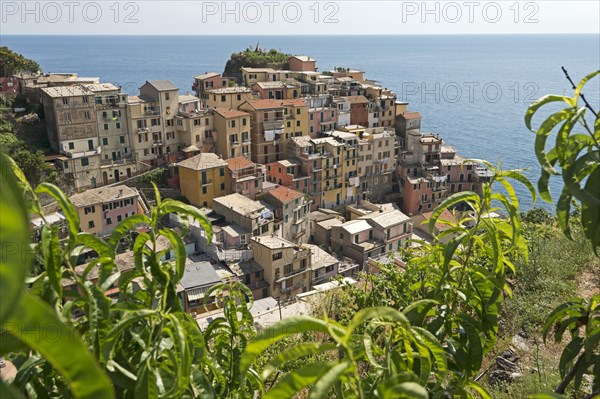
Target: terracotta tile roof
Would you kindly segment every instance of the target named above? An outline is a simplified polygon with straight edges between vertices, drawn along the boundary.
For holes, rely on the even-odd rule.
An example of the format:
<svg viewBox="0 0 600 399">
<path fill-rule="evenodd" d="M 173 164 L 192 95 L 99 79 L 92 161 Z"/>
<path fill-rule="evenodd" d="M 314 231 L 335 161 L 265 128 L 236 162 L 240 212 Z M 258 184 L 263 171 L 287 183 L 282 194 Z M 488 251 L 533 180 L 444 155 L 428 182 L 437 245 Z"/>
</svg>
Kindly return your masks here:
<svg viewBox="0 0 600 399">
<path fill-rule="evenodd" d="M 249 115 L 245 112 L 240 111 L 226 108 L 215 108 L 214 111 L 225 118 L 231 118 L 238 117 L 247 116 Z"/>
<path fill-rule="evenodd" d="M 284 204 L 291 202 L 298 198 L 304 195 L 300 192 L 286 187 L 280 186 L 272 190 L 267 193 L 272 196 L 279 201 Z"/>
<path fill-rule="evenodd" d="M 440 215 L 438 219 L 438 222 L 436 222 L 435 226 L 440 232 L 445 230 L 451 227 L 449 225 L 439 221 L 439 220 L 457 223 L 456 219 L 452 213 L 447 209 L 445 209 Z M 425 220 L 429 221 L 434 211 L 430 211 L 430 212 L 423 213 Z"/>
<path fill-rule="evenodd" d="M 404 118 L 407 119 L 421 119 L 421 116 L 419 112 L 405 112 L 403 115 Z"/>
<path fill-rule="evenodd" d="M 260 99 L 256 100 L 252 100 L 245 102 L 250 106 L 255 109 L 264 109 L 279 108 L 285 106 L 306 106 L 306 104 L 303 100 L 299 99 L 278 100 L 272 99 Z"/>
<path fill-rule="evenodd" d="M 244 157 L 238 157 L 234 158 L 226 159 L 225 162 L 227 162 L 228 166 L 229 169 L 233 171 L 242 169 L 256 165 L 255 164 L 255 163 Z"/>
<path fill-rule="evenodd" d="M 360 96 L 349 96 L 347 97 L 350 103 L 352 104 L 365 103 L 369 103 L 369 100 L 365 97 L 362 95 L 358 95 Z"/>
</svg>

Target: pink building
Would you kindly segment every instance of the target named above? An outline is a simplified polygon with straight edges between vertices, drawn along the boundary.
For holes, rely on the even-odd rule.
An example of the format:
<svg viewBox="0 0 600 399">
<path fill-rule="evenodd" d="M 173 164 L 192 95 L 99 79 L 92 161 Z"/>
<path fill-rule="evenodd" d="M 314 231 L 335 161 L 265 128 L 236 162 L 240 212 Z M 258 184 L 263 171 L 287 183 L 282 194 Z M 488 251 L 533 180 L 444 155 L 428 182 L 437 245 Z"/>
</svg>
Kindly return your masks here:
<svg viewBox="0 0 600 399">
<path fill-rule="evenodd" d="M 223 77 L 219 74 L 214 72 L 206 72 L 205 74 L 199 75 L 194 77 L 194 82 L 191 89 L 195 91 L 197 96 L 201 98 L 206 98 L 202 96 L 209 90 L 216 89 L 224 87 L 228 87 L 230 79 L 225 77 Z"/>
<path fill-rule="evenodd" d="M 288 59 L 289 69 L 292 71 L 309 72 L 314 72 L 317 70 L 316 65 L 316 60 L 308 56 L 298 55 L 300 56 L 293 56 Z"/>
<path fill-rule="evenodd" d="M 117 226 L 124 219 L 135 214 L 142 214 L 148 212 L 148 208 L 141 198 L 137 189 L 121 185 L 104 187 L 88 190 L 70 197 L 71 201 L 76 208 L 79 215 L 80 223 L 80 229 L 85 232 L 92 233 L 101 236 L 110 234 Z"/>
<path fill-rule="evenodd" d="M 456 149 L 452 146 L 447 146 L 445 145 L 441 147 L 440 174 L 442 175 L 446 174 L 447 180 L 446 185 L 448 189 L 448 195 L 464 191 L 476 191 L 475 174 L 476 162 L 465 162 L 464 158 L 456 154 Z"/>
<path fill-rule="evenodd" d="M 317 138 L 319 134 L 327 131 L 335 130 L 337 126 L 338 110 L 337 108 L 322 107 L 320 108 L 313 108 L 309 109 L 309 136 L 312 138 Z"/>
<path fill-rule="evenodd" d="M 5 93 L 9 93 L 14 94 L 18 93 L 18 79 L 15 77 L 0 77 L 0 92 Z"/>
<path fill-rule="evenodd" d="M 350 112 L 351 110 L 350 123 L 353 125 L 358 125 L 368 127 L 369 113 L 368 107 L 369 105 L 369 100 L 365 97 L 361 95 L 356 96 L 349 96 L 348 99 L 350 103 Z"/>
<path fill-rule="evenodd" d="M 267 167 L 267 180 L 280 185 L 303 193 L 307 192 L 309 183 L 309 176 L 302 171 L 302 162 L 292 158 L 271 163 L 266 165 Z"/>
</svg>

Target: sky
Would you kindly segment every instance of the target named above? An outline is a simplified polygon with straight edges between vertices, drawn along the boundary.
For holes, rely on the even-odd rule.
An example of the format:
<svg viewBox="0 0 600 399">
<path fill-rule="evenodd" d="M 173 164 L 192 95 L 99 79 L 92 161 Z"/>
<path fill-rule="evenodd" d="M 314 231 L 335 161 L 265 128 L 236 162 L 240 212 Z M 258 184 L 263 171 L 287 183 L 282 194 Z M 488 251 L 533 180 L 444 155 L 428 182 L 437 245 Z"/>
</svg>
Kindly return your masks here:
<svg viewBox="0 0 600 399">
<path fill-rule="evenodd" d="M 0 0 L 0 35 L 247 35 L 309 35 L 434 34 L 499 34 L 600 33 L 600 1 L 562 0 L 525 1 L 509 0 L 485 1 L 355 1 L 351 0 L 331 1 L 170 1 L 162 0 L 128 1 L 103 0 L 89 1 L 62 0 L 52 1 L 16 1 Z"/>
</svg>

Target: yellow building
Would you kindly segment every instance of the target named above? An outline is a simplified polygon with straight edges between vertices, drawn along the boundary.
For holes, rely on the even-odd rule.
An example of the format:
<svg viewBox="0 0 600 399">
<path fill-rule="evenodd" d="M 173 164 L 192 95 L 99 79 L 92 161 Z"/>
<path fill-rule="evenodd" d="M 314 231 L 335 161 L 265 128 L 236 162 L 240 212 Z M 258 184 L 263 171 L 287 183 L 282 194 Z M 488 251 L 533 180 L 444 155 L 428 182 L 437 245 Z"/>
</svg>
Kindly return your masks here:
<svg viewBox="0 0 600 399">
<path fill-rule="evenodd" d="M 324 171 L 323 176 L 321 207 L 332 208 L 353 203 L 357 201 L 358 197 L 358 192 L 359 180 L 357 176 L 358 156 L 358 137 L 351 133 L 339 132 L 335 132 L 337 136 L 320 138 L 311 140 L 315 145 L 322 147 L 322 153 L 326 155 L 323 166 Z"/>
<path fill-rule="evenodd" d="M 250 139 L 250 115 L 244 112 L 226 108 L 215 108 L 213 117 L 216 140 L 216 153 L 224 159 L 240 157 L 250 157 L 251 152 Z"/>
<path fill-rule="evenodd" d="M 212 153 L 203 153 L 187 159 L 178 163 L 179 177 L 181 193 L 189 200 L 191 204 L 201 207 L 212 207 L 212 200 L 226 194 L 225 173 L 227 163 L 217 155 Z"/>
</svg>

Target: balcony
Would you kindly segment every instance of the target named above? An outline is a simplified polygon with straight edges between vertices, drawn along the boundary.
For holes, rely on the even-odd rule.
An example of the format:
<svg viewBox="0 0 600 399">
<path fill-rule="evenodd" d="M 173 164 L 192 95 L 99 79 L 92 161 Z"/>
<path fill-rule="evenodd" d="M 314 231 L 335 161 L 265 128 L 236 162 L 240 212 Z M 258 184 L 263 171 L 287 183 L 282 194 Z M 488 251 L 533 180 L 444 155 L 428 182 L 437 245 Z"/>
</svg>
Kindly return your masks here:
<svg viewBox="0 0 600 399">
<path fill-rule="evenodd" d="M 66 156 L 70 158 L 80 158 L 92 156 L 100 154 L 100 148 L 92 150 L 74 152 L 68 151 L 62 151 L 62 153 Z"/>
<path fill-rule="evenodd" d="M 144 115 L 149 116 L 156 116 L 160 115 L 160 110 L 158 109 L 148 109 L 144 110 Z"/>
<path fill-rule="evenodd" d="M 303 288 L 305 285 L 304 279 L 292 286 L 288 287 L 281 287 L 281 292 L 288 294 L 297 289 Z"/>
<path fill-rule="evenodd" d="M 123 108 L 127 105 L 126 104 L 125 102 L 112 102 L 108 103 L 96 103 L 96 105 L 95 105 L 97 110 L 102 110 L 118 108 Z"/>
<path fill-rule="evenodd" d="M 211 185 L 213 184 L 213 180 L 211 179 L 207 179 L 202 181 L 202 186 L 206 186 Z"/>
<path fill-rule="evenodd" d="M 111 159 L 102 159 L 100 162 L 102 166 L 115 166 L 128 164 L 133 162 L 133 155 L 129 155 L 115 160 Z"/>
<path fill-rule="evenodd" d="M 137 129 L 137 133 L 147 133 L 151 130 L 147 127 L 138 127 Z"/>
<path fill-rule="evenodd" d="M 153 146 L 161 146 L 163 145 L 163 141 L 161 140 L 153 140 Z"/>
</svg>

